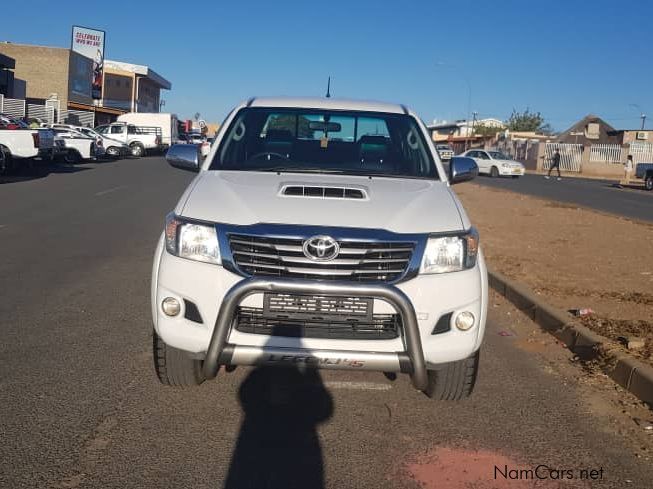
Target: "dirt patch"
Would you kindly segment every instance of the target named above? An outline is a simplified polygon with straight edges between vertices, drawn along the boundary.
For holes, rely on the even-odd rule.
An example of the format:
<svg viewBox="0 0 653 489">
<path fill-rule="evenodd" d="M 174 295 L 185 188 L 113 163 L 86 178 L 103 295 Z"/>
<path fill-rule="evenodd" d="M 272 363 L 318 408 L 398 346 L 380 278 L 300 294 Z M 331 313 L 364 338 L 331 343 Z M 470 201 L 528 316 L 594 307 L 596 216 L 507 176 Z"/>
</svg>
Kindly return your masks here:
<svg viewBox="0 0 653 489">
<path fill-rule="evenodd" d="M 621 320 L 591 315 L 581 318 L 581 322 L 586 326 L 596 332 L 613 340 L 618 343 L 627 347 L 630 340 L 638 339 L 642 341 L 642 346 L 628 352 L 644 360 L 650 360 L 653 356 L 653 323 L 642 320 Z"/>
<path fill-rule="evenodd" d="M 635 336 L 645 339 L 647 347 L 640 351 L 641 358 L 652 364 L 653 317 L 653 225 L 594 211 L 571 204 L 551 201 L 497 189 L 492 189 L 469 183 L 455 188 L 472 221 L 478 227 L 484 252 L 490 265 L 502 273 L 527 285 L 553 305 L 565 310 L 590 308 L 596 313 L 584 322 L 590 329 L 616 340 L 622 336 Z"/>
</svg>

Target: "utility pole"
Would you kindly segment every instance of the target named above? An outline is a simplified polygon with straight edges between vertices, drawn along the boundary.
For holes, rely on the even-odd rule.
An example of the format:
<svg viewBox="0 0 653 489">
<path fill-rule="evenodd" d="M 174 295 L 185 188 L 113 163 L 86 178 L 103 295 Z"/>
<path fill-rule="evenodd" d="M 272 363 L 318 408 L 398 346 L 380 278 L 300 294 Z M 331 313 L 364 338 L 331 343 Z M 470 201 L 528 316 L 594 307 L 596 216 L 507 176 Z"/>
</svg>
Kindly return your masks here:
<svg viewBox="0 0 653 489">
<path fill-rule="evenodd" d="M 474 138 L 475 132 L 475 126 L 476 118 L 478 114 L 479 113 L 475 111 L 473 112 L 472 129 L 472 135 L 471 133 L 472 138 Z"/>
<path fill-rule="evenodd" d="M 641 126 L 641 130 L 644 130 L 645 126 L 645 122 L 647 117 L 646 115 L 638 104 L 632 103 L 628 105 L 638 110 L 640 112 Z"/>
</svg>

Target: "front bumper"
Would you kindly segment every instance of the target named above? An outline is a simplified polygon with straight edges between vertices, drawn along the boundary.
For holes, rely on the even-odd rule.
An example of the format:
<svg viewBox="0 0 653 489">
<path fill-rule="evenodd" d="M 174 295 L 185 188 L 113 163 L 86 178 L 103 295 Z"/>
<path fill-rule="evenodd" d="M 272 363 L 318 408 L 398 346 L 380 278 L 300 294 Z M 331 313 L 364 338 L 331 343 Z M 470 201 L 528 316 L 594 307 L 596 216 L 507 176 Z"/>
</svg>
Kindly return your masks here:
<svg viewBox="0 0 653 489">
<path fill-rule="evenodd" d="M 329 283 L 303 280 L 273 280 L 250 278 L 239 282 L 230 289 L 223 299 L 203 365 L 203 373 L 208 378 L 215 378 L 220 364 L 250 365 L 271 364 L 282 362 L 301 363 L 311 366 L 335 366 L 339 368 L 355 368 L 388 371 L 398 370 L 410 373 L 414 387 L 423 391 L 427 386 L 427 378 L 426 369 L 415 311 L 408 297 L 393 285 L 369 285 L 340 282 Z M 262 292 L 314 294 L 319 295 L 382 298 L 392 305 L 402 318 L 406 348 L 406 352 L 387 353 L 369 352 L 365 354 L 356 351 L 312 350 L 271 347 L 240 347 L 236 345 L 227 345 L 227 340 L 237 307 L 247 296 Z"/>
<path fill-rule="evenodd" d="M 525 168 L 521 167 L 513 168 L 509 168 L 499 167 L 499 174 L 503 176 L 523 176 L 525 173 Z"/>
<path fill-rule="evenodd" d="M 473 269 L 448 274 L 421 275 L 394 285 L 371 285 L 351 282 L 306 281 L 286 279 L 244 279 L 222 267 L 183 259 L 166 253 L 161 239 L 156 253 L 152 281 L 152 312 L 155 329 L 164 342 L 203 360 L 207 377 L 214 377 L 220 365 L 275 365 L 300 364 L 328 369 L 350 369 L 405 372 L 411 374 L 415 386 L 420 389 L 424 381 L 424 371 L 440 364 L 467 358 L 480 347 L 485 328 L 487 301 L 487 278 L 483 254 L 479 253 L 477 264 Z M 244 333 L 232 327 L 235 308 L 241 304 L 250 306 L 258 300 L 262 301 L 262 292 L 280 292 L 374 297 L 374 312 L 401 314 L 403 326 L 401 337 L 377 340 L 365 339 L 297 338 Z M 471 311 L 478 320 L 470 330 L 462 331 L 453 326 L 453 318 L 460 311 Z M 182 311 L 177 317 L 167 317 L 161 310 L 161 301 L 167 297 L 175 297 L 182 303 Z M 201 324 L 185 318 L 185 298 L 195 304 L 202 318 Z M 432 333 L 440 317 L 452 313 L 450 331 L 437 334 Z"/>
</svg>

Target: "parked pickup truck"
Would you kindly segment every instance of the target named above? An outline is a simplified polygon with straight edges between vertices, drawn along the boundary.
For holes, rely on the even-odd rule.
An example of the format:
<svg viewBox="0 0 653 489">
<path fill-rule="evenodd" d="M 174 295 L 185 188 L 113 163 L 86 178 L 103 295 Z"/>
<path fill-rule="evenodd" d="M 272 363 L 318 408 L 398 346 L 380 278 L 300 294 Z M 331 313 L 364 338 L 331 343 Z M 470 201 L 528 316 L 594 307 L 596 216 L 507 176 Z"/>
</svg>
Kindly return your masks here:
<svg viewBox="0 0 653 489">
<path fill-rule="evenodd" d="M 653 163 L 640 163 L 636 165 L 635 178 L 643 179 L 646 190 L 650 191 L 653 190 Z"/>
<path fill-rule="evenodd" d="M 72 129 L 55 127 L 53 130 L 55 134 L 55 138 L 62 138 L 66 151 L 63 156 L 64 160 L 68 163 L 74 164 L 84 160 L 93 159 L 104 154 L 104 149 L 100 138 L 93 138 Z"/>
<path fill-rule="evenodd" d="M 99 133 L 126 144 L 131 148 L 132 156 L 140 157 L 146 155 L 148 151 L 157 151 L 162 149 L 162 135 L 161 128 L 157 127 L 141 126 L 119 122 L 96 127 L 95 130 Z"/>
<path fill-rule="evenodd" d="M 22 128 L 20 129 L 0 129 L 0 174 L 8 173 L 13 169 L 18 169 L 21 165 L 31 163 L 32 159 L 38 157 L 52 159 L 54 144 L 54 136 L 52 131 L 48 129 L 30 129 Z"/>
<path fill-rule="evenodd" d="M 453 157 L 447 175 L 423 122 L 403 105 L 322 98 L 255 98 L 232 110 L 203 163 L 198 145 L 172 145 L 166 156 L 172 166 L 199 172 L 167 219 L 154 256 L 151 294 L 154 366 L 161 382 L 168 385 L 196 385 L 215 377 L 223 365 L 228 371 L 239 365 L 287 367 L 301 372 L 309 368 L 406 373 L 415 388 L 433 399 L 458 400 L 471 395 L 476 379 L 487 314 L 488 278 L 479 238 L 451 185 L 473 178 L 479 171 L 473 159 Z"/>
</svg>

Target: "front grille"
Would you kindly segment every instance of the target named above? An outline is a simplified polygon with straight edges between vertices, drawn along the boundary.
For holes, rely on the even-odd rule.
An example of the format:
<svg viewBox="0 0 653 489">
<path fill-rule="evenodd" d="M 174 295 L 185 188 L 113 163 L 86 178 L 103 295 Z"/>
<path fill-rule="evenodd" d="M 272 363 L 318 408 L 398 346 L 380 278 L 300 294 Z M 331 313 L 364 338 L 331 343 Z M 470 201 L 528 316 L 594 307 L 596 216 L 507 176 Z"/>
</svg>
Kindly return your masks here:
<svg viewBox="0 0 653 489">
<path fill-rule="evenodd" d="M 409 265 L 415 247 L 414 243 L 389 241 L 381 242 L 339 240 L 340 250 L 336 259 L 324 262 L 315 261 L 306 257 L 303 252 L 304 239 L 288 238 L 273 238 L 254 235 L 229 233 L 229 242 L 234 262 L 238 269 L 247 275 L 333 280 L 348 280 L 366 282 L 393 282 L 402 277 Z"/>
<path fill-rule="evenodd" d="M 400 317 L 396 314 L 375 314 L 363 317 L 344 315 L 339 316 L 315 314 L 311 316 L 289 313 L 284 315 L 278 314 L 268 316 L 262 308 L 241 307 L 237 309 L 235 327 L 239 332 L 272 336 L 315 338 L 344 339 L 363 339 L 376 340 L 397 338 L 401 324 Z"/>
</svg>

